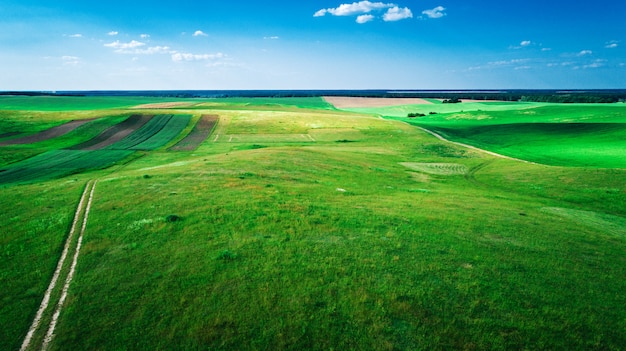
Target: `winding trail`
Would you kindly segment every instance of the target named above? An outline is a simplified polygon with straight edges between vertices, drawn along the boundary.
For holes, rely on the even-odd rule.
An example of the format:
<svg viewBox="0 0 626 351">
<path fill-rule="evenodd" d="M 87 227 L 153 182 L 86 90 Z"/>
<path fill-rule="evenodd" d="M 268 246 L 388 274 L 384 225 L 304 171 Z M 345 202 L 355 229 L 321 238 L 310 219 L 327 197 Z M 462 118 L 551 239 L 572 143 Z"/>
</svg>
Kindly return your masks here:
<svg viewBox="0 0 626 351">
<path fill-rule="evenodd" d="M 50 318 L 49 326 L 45 337 L 43 340 L 41 349 L 45 350 L 53 338 L 56 325 L 74 275 L 90 210 L 97 181 L 89 181 L 85 187 L 75 213 L 74 219 L 60 259 L 54 274 L 31 326 L 21 346 L 20 351 L 28 350 L 43 320 Z M 74 244 L 74 233 L 76 232 L 77 224 L 82 219 L 82 224 L 79 236 L 74 251 L 73 259 L 65 280 L 61 295 L 56 304 L 56 310 L 52 316 L 43 316 L 50 303 L 51 297 L 55 290 L 58 281 L 60 277 L 67 269 L 65 263 L 66 259 L 71 248 Z"/>
<path fill-rule="evenodd" d="M 422 127 L 416 126 L 418 128 L 423 131 L 432 135 L 439 139 L 439 140 L 447 142 L 460 146 L 481 152 L 494 156 L 501 158 L 512 160 L 525 163 L 532 164 L 539 164 L 537 163 L 521 159 L 511 157 L 500 154 L 486 150 L 470 145 L 449 140 L 445 138 L 439 134 L 435 132 Z"/>
</svg>

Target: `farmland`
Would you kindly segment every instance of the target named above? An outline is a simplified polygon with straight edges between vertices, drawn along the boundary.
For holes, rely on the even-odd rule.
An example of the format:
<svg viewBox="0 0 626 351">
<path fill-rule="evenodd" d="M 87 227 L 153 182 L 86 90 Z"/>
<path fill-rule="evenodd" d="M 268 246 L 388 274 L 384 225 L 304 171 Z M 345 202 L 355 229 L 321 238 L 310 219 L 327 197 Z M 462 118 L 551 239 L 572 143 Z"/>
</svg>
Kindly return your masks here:
<svg viewBox="0 0 626 351">
<path fill-rule="evenodd" d="M 194 99 L 182 104 L 179 99 L 117 98 L 88 99 L 66 98 L 20 97 L 20 101 L 0 99 L 0 134 L 3 142 L 42 132 L 77 119 L 88 121 L 71 132 L 38 142 L 0 146 L 1 229 L 0 242 L 0 350 L 20 350 L 58 264 L 80 201 L 91 183 L 94 197 L 74 275 L 49 350 L 125 349 L 354 350 L 532 349 L 619 350 L 626 344 L 626 255 L 626 143 L 626 105 L 567 105 L 540 103 L 464 102 L 460 104 L 429 103 L 335 108 L 322 98 Z M 39 349 L 53 312 L 46 311 L 28 349 Z M 417 127 L 433 131 L 447 139 L 533 163 L 503 158 L 439 139 Z M 52 293 L 52 304 L 61 296 L 60 287 Z M 425 117 L 407 118 L 413 112 L 425 113 Z"/>
</svg>

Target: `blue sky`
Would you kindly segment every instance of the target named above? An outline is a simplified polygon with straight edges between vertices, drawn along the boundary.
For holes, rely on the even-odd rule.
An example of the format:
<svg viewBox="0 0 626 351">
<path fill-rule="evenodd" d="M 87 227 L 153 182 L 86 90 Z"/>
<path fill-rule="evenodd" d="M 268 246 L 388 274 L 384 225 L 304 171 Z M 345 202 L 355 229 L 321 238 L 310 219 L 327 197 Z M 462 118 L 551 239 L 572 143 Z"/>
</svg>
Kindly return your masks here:
<svg viewBox="0 0 626 351">
<path fill-rule="evenodd" d="M 540 0 L 510 1 L 427 0 L 375 1 L 187 1 L 164 2 L 140 0 L 74 1 L 0 0 L 0 90 L 217 89 L 387 89 L 626 88 L 626 0 L 606 0 L 561 2 Z"/>
</svg>

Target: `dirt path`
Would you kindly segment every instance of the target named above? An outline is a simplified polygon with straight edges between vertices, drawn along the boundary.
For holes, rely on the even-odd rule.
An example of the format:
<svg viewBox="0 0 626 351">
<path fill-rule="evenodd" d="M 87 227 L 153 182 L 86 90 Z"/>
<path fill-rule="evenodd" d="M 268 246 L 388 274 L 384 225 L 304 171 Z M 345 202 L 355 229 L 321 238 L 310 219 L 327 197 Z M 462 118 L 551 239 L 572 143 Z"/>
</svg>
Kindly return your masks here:
<svg viewBox="0 0 626 351">
<path fill-rule="evenodd" d="M 481 152 L 494 156 L 501 158 L 532 164 L 538 164 L 533 162 L 525 160 L 514 158 L 493 152 L 475 147 L 471 145 L 466 144 L 452 141 L 444 138 L 444 137 L 437 133 L 422 127 L 416 127 L 421 130 L 434 136 L 440 140 L 454 144 L 460 146 Z"/>
<path fill-rule="evenodd" d="M 20 351 L 28 350 L 39 327 L 44 318 L 44 313 L 47 309 L 59 278 L 63 273 L 67 256 L 73 244 L 74 235 L 78 223 L 82 217 L 82 224 L 77 243 L 74 249 L 73 260 L 66 277 L 64 286 L 55 311 L 51 318 L 47 333 L 42 343 L 42 350 L 46 349 L 53 337 L 55 328 L 61 309 L 66 298 L 68 289 L 73 278 L 84 234 L 96 184 L 97 181 L 89 181 L 84 190 L 76 210 L 73 222 L 60 259 L 51 281 L 31 326 L 21 346 Z M 86 202 L 88 196 L 88 201 Z"/>
</svg>

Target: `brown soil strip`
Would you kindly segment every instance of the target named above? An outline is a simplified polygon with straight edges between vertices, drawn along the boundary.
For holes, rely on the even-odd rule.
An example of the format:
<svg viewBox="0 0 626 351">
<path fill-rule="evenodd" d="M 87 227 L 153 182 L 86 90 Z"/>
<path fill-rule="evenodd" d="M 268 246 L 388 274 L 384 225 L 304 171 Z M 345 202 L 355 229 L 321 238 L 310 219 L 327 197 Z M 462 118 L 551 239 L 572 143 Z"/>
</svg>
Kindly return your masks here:
<svg viewBox="0 0 626 351">
<path fill-rule="evenodd" d="M 0 139 L 10 137 L 21 134 L 20 132 L 10 132 L 8 133 L 4 133 L 0 134 Z"/>
<path fill-rule="evenodd" d="M 342 97 L 328 96 L 323 98 L 324 100 L 339 109 L 350 108 L 358 108 L 381 107 L 415 104 L 432 104 L 428 101 L 420 98 L 379 98 L 357 97 Z"/>
<path fill-rule="evenodd" d="M 59 126 L 54 127 L 38 133 L 20 138 L 0 142 L 0 145 L 8 145 L 27 144 L 39 142 L 43 141 L 64 135 L 74 130 L 84 124 L 91 121 L 93 119 L 87 119 L 83 120 L 77 120 L 71 121 Z"/>
<path fill-rule="evenodd" d="M 153 116 L 151 115 L 132 115 L 124 121 L 113 126 L 107 129 L 97 136 L 83 143 L 74 146 L 70 149 L 79 150 L 96 150 L 104 148 L 122 139 L 138 129 L 148 122 Z"/>
<path fill-rule="evenodd" d="M 139 105 L 132 108 L 134 109 L 164 109 L 178 107 L 188 107 L 194 105 L 193 103 L 185 102 L 167 102 L 163 103 L 155 103 Z"/>
<path fill-rule="evenodd" d="M 170 150 L 175 151 L 194 151 L 199 147 L 201 143 L 205 141 L 211 133 L 217 123 L 219 117 L 216 115 L 203 115 L 200 119 L 196 124 L 193 129 L 184 139 L 180 140 L 177 144 L 170 148 Z"/>
</svg>

